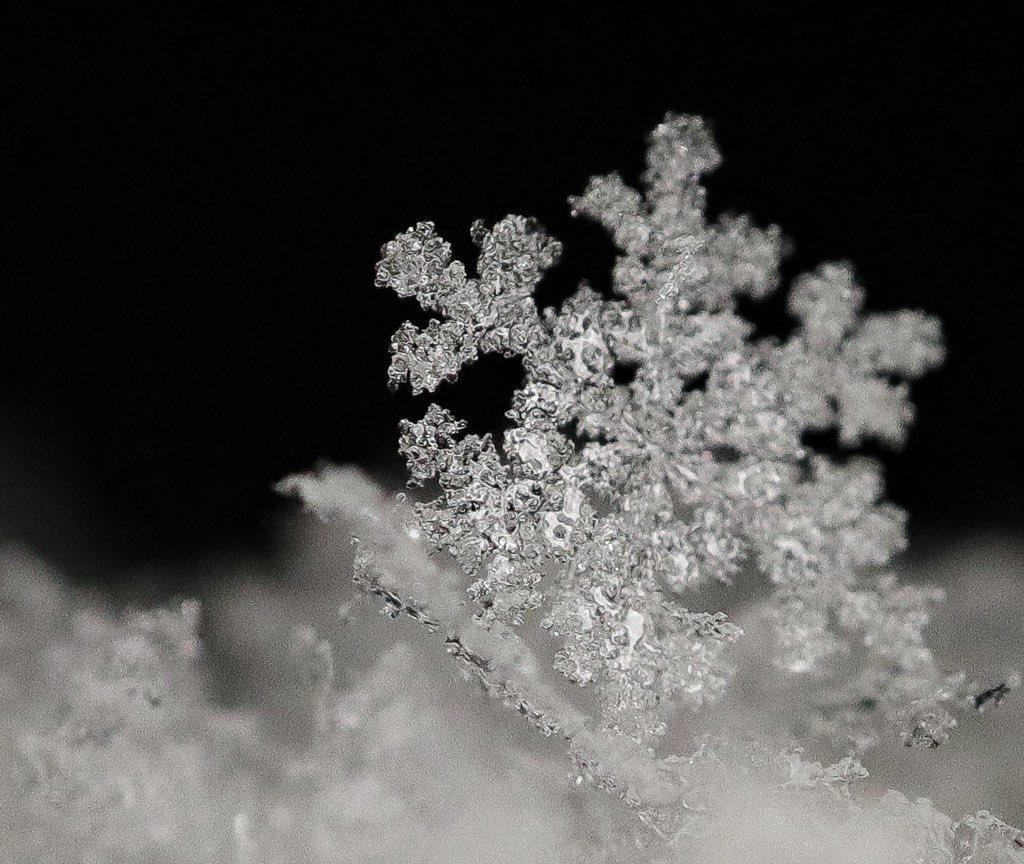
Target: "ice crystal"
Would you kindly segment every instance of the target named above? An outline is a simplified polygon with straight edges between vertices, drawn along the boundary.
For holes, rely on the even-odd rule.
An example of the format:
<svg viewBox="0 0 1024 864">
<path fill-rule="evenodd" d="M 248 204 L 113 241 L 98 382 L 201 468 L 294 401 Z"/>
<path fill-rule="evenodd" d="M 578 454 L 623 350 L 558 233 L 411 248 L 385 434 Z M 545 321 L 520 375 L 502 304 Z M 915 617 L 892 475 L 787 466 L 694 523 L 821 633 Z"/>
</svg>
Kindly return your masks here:
<svg viewBox="0 0 1024 864">
<path fill-rule="evenodd" d="M 955 851 L 958 856 L 957 860 L 963 864 L 1013 864 L 1024 860 L 1024 833 L 1000 820 L 987 811 L 983 810 L 974 815 L 966 817 L 956 824 L 955 837 Z"/>
<path fill-rule="evenodd" d="M 721 162 L 713 138 L 700 118 L 669 115 L 652 133 L 640 191 L 615 174 L 593 178 L 570 203 L 574 214 L 605 226 L 619 250 L 608 298 L 583 285 L 557 309 L 538 310 L 532 291 L 562 251 L 535 221 L 516 216 L 471 227 L 479 274 L 472 279 L 430 222 L 420 222 L 384 246 L 375 282 L 437 314 L 424 329 L 405 323 L 392 341 L 391 386 L 408 382 L 414 393 L 434 390 L 483 353 L 519 357 L 525 374 L 506 414 L 512 426 L 500 436 L 470 434 L 451 410 L 431 403 L 422 419 L 401 421 L 399 446 L 422 500 L 389 505 L 355 473 L 328 467 L 278 484 L 324 517 L 343 516 L 357 539 L 355 578 L 394 617 L 404 614 L 437 631 L 467 676 L 545 733 L 566 740 L 577 778 L 624 799 L 667 849 L 682 850 L 732 805 L 722 799 L 740 774 L 767 796 L 808 794 L 799 807 L 827 815 L 850 844 L 879 821 L 900 841 L 893 861 L 947 862 L 967 860 L 994 830 L 985 821 L 953 823 L 923 800 L 912 803 L 895 792 L 866 807 L 851 800 L 847 787 L 867 774 L 856 758 L 888 724 L 908 746 L 936 747 L 956 722 L 950 708 L 963 697 L 963 677 L 942 672 L 922 638 L 938 590 L 898 584 L 890 566 L 905 546 L 904 513 L 885 499 L 879 461 L 853 451 L 864 442 L 901 446 L 913 417 L 908 384 L 943 360 L 940 323 L 922 312 L 865 312 L 865 295 L 848 263 L 830 263 L 794 280 L 786 296 L 794 327 L 787 337 L 759 337 L 743 310 L 777 290 L 783 242 L 777 227 L 759 228 L 744 216 L 707 220 L 701 177 Z M 767 586 L 774 662 L 782 670 L 816 685 L 804 727 L 852 753 L 832 766 L 719 737 L 688 756 L 661 756 L 658 748 L 679 706 L 698 710 L 722 695 L 731 678 L 730 647 L 744 634 L 722 611 L 698 608 L 701 587 L 759 575 Z M 570 682 L 596 691 L 599 716 L 594 721 L 545 681 L 521 627 L 535 625 L 553 641 L 554 667 Z M 840 452 L 816 452 L 813 433 L 833 433 Z M 780 861 L 808 843 L 790 838 L 779 843 Z M 973 698 L 977 708 L 1006 694 L 998 688 Z M 1011 840 L 1001 834 L 994 848 L 1012 855 Z"/>
<path fill-rule="evenodd" d="M 484 623 L 522 624 L 528 611 L 544 608 L 540 624 L 562 642 L 555 667 L 577 684 L 600 684 L 606 724 L 646 743 L 659 734 L 674 701 L 700 705 L 720 692 L 728 679 L 727 648 L 741 633 L 722 614 L 690 610 L 680 595 L 713 580 L 730 581 L 751 563 L 771 582 L 781 664 L 796 672 L 816 672 L 855 642 L 866 650 L 866 665 L 900 667 L 890 681 L 876 680 L 874 698 L 887 699 L 905 678 L 934 691 L 940 683 L 919 638 L 927 596 L 898 595 L 876 576 L 904 546 L 903 513 L 884 501 L 878 463 L 865 457 L 817 455 L 805 442 L 806 433 L 833 430 L 847 449 L 869 439 L 902 444 L 912 415 L 907 383 L 936 365 L 943 355 L 939 323 L 921 312 L 865 313 L 863 292 L 847 263 L 826 264 L 794 281 L 787 300 L 796 326 L 788 339 L 752 338 L 753 326 L 737 309 L 740 297 L 761 299 L 776 289 L 782 242 L 778 228 L 759 229 L 746 218 L 706 219 L 701 176 L 721 162 L 712 137 L 700 118 L 669 115 L 651 136 L 643 191 L 632 189 L 616 173 L 593 179 L 571 203 L 574 214 L 597 221 L 611 233 L 619 251 L 609 300 L 584 286 L 559 309 L 539 312 L 530 294 L 561 250 L 533 221 L 510 215 L 488 230 L 478 221 L 470 233 L 480 249 L 475 280 L 426 221 L 385 245 L 376 282 L 440 315 L 423 330 L 406 323 L 392 341 L 391 383 L 409 380 L 414 392 L 434 389 L 482 352 L 520 356 L 526 373 L 507 414 L 514 425 L 501 438 L 461 434 L 465 424 L 436 404 L 418 421 L 403 421 L 400 446 L 416 486 L 436 479 L 441 494 L 415 508 L 420 530 L 475 578 L 469 589 Z M 615 365 L 635 367 L 633 381 L 616 383 Z M 946 721 L 936 714 L 936 736 Z"/>
</svg>

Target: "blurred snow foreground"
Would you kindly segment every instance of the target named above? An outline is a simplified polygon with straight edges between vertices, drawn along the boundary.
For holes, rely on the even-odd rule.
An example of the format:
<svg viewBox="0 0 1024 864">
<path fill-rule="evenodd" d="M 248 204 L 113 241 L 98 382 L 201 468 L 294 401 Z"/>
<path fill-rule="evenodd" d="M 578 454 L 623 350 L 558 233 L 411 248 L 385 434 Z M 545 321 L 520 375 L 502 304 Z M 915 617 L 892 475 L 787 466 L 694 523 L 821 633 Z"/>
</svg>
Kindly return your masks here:
<svg viewBox="0 0 1024 864">
<path fill-rule="evenodd" d="M 737 303 L 775 290 L 782 238 L 739 217 L 706 223 L 700 177 L 720 160 L 700 119 L 670 116 L 652 133 L 642 195 L 614 175 L 594 179 L 572 207 L 608 228 L 621 252 L 609 300 L 584 287 L 558 310 L 538 311 L 531 292 L 560 249 L 534 222 L 516 216 L 473 229 L 479 277 L 471 278 L 427 222 L 387 243 L 376 281 L 440 315 L 422 329 L 406 323 L 392 340 L 391 384 L 432 391 L 484 351 L 520 357 L 525 371 L 501 439 L 464 433 L 465 424 L 437 404 L 401 427 L 400 446 L 422 499 L 390 498 L 355 470 L 331 467 L 283 479 L 278 488 L 353 536 L 354 582 L 392 618 L 411 619 L 423 632 L 385 650 L 361 673 L 349 659 L 376 628 L 344 606 L 345 624 L 329 642 L 309 626 L 274 627 L 274 598 L 204 611 L 197 604 L 114 616 L 69 595 L 38 561 L 14 549 L 1 561 L 0 622 L 3 766 L 0 861 L 451 862 L 1024 862 L 1021 834 L 985 810 L 953 821 L 925 799 L 874 791 L 859 758 L 892 737 L 911 749 L 932 750 L 947 739 L 959 713 L 996 705 L 1018 683 L 1012 678 L 968 688 L 964 675 L 944 673 L 921 636 L 939 590 L 899 584 L 888 566 L 904 546 L 904 515 L 883 499 L 879 465 L 848 452 L 867 439 L 901 444 L 911 417 L 907 383 L 943 357 L 938 322 L 918 312 L 862 313 L 863 293 L 845 264 L 831 264 L 795 281 L 788 299 L 795 326 L 788 339 L 756 339 Z M 256 697 L 230 708 L 217 695 L 218 665 L 201 638 L 220 614 Z M 722 611 L 692 609 L 739 579 L 766 586 L 736 624 Z M 806 434 L 832 431 L 846 456 L 815 454 Z M 738 701 L 762 687 L 756 712 Z M 523 737 L 530 725 L 547 738 Z"/>
</svg>

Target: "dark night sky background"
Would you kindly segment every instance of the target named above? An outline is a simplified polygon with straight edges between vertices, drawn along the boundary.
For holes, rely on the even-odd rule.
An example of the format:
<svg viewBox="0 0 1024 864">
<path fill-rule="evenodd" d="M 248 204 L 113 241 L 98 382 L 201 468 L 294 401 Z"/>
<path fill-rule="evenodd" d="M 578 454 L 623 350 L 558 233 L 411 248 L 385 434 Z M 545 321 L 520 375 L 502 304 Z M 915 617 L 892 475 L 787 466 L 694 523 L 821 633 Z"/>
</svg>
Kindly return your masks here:
<svg viewBox="0 0 1024 864">
<path fill-rule="evenodd" d="M 833 21 L 805 30 L 783 20 L 763 25 L 746 17 L 594 23 L 563 28 L 524 12 L 499 23 L 466 14 L 453 21 L 392 11 L 394 20 L 276 13 L 268 3 L 232 19 L 14 15 L 0 31 L 5 66 L 0 134 L 0 323 L 0 528 L 29 540 L 88 580 L 111 566 L 179 559 L 223 547 L 266 552 L 277 511 L 270 483 L 321 458 L 395 470 L 396 421 L 427 403 L 385 390 L 388 339 L 408 308 L 372 286 L 379 245 L 413 222 L 430 218 L 470 261 L 469 223 L 514 212 L 536 216 L 567 245 L 564 263 L 544 282 L 543 297 L 557 301 L 582 278 L 606 286 L 613 250 L 597 228 L 571 221 L 565 202 L 593 174 L 618 169 L 634 179 L 642 166 L 645 134 L 670 109 L 711 118 L 726 162 L 710 182 L 712 206 L 750 212 L 759 223 L 777 222 L 795 245 L 785 276 L 837 257 L 854 261 L 874 308 L 922 307 L 944 318 L 950 352 L 946 367 L 915 388 L 919 419 L 906 452 L 888 460 L 890 496 L 911 511 L 914 538 L 1024 525 L 1018 401 L 1021 351 L 1019 65 L 997 37 L 1007 24 Z M 446 398 L 479 429 L 497 421 L 515 381 L 513 364 L 488 360 Z M 777 306 L 767 305 L 766 328 L 779 324 Z"/>
</svg>

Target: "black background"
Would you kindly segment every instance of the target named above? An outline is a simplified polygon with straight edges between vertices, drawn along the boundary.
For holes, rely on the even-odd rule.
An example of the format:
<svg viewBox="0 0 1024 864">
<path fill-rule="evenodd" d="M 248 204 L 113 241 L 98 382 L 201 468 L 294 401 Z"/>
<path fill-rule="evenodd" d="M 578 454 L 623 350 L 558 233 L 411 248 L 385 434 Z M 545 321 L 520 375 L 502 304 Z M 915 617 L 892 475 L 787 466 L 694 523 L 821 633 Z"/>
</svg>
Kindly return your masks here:
<svg viewBox="0 0 1024 864">
<path fill-rule="evenodd" d="M 441 19 L 435 12 L 386 10 L 379 17 L 281 12 L 262 4 L 234 17 L 15 13 L 3 28 L 2 223 L 0 390 L 5 531 L 23 536 L 89 579 L 125 564 L 180 558 L 220 548 L 268 551 L 275 479 L 324 459 L 358 462 L 398 478 L 396 421 L 427 403 L 385 390 L 388 337 L 411 309 L 372 286 L 379 245 L 415 221 L 429 218 L 470 262 L 469 223 L 513 212 L 536 216 L 567 245 L 564 263 L 543 283 L 543 297 L 554 303 L 582 278 L 606 286 L 614 250 L 598 229 L 571 221 L 565 202 L 593 174 L 618 169 L 634 181 L 642 166 L 645 134 L 668 110 L 703 114 L 713 122 L 725 164 L 710 181 L 712 208 L 750 212 L 759 223 L 777 222 L 795 245 L 785 277 L 835 257 L 854 261 L 874 308 L 921 307 L 944 318 L 950 354 L 945 368 L 914 388 L 919 417 L 906 452 L 889 458 L 889 494 L 913 513 L 912 534 L 955 536 L 1022 525 L 1019 400 L 1020 352 L 1020 68 L 1000 37 L 1010 22 L 880 20 L 752 21 L 748 12 L 673 20 L 621 11 L 607 20 L 559 24 L 535 10 Z M 443 398 L 481 430 L 498 422 L 517 375 L 515 365 L 491 358 Z M 765 329 L 781 326 L 778 303 L 766 305 Z"/>
</svg>

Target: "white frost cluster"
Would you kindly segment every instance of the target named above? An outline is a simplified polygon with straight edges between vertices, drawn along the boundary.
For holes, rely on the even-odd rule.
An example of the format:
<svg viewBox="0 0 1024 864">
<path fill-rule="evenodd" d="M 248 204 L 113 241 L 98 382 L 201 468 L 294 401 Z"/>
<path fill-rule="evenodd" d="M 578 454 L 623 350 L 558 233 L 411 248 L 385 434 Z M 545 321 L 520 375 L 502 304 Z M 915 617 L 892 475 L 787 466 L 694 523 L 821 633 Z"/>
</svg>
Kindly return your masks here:
<svg viewBox="0 0 1024 864">
<path fill-rule="evenodd" d="M 811 788 L 863 818 L 841 791 L 864 772 L 855 758 L 893 724 L 906 745 L 933 748 L 947 737 L 963 678 L 942 674 L 921 635 L 937 590 L 899 585 L 889 567 L 905 546 L 904 513 L 885 500 L 879 462 L 851 451 L 866 440 L 900 446 L 913 416 L 908 384 L 944 358 L 939 322 L 921 312 L 870 313 L 848 264 L 826 264 L 794 281 L 787 298 L 794 326 L 788 338 L 755 338 L 753 324 L 738 310 L 741 297 L 758 301 L 776 290 L 782 243 L 778 228 L 759 229 L 743 217 L 707 221 L 701 175 L 718 165 L 720 156 L 702 120 L 672 114 L 652 132 L 641 192 L 613 174 L 592 179 L 572 210 L 606 227 L 619 250 L 609 300 L 584 285 L 558 309 L 538 309 L 532 293 L 561 248 L 531 219 L 510 215 L 489 228 L 477 221 L 470 234 L 480 250 L 473 278 L 429 222 L 421 222 L 385 245 L 375 282 L 437 314 L 423 329 L 406 322 L 393 337 L 389 385 L 431 392 L 485 352 L 520 358 L 525 374 L 507 413 L 512 425 L 502 436 L 465 434 L 465 422 L 433 403 L 421 419 L 401 422 L 400 443 L 413 487 L 427 487 L 432 499 L 389 507 L 353 473 L 329 468 L 284 480 L 279 489 L 297 495 L 324 517 L 344 515 L 357 538 L 356 581 L 383 600 L 389 616 L 408 615 L 438 631 L 470 677 L 542 730 L 566 739 L 579 777 L 623 797 L 670 847 L 702 829 L 720 783 L 708 782 L 727 740 L 685 757 L 661 754 L 658 748 L 678 705 L 699 709 L 722 693 L 730 679 L 729 648 L 743 633 L 721 611 L 692 609 L 702 586 L 759 574 L 771 588 L 765 616 L 773 624 L 776 665 L 816 685 L 803 728 L 849 750 L 850 758 L 827 768 L 784 757 L 799 779 L 779 778 L 777 756 L 756 747 L 729 765 L 756 765 L 760 783 Z M 954 848 L 952 822 L 899 796 L 879 806 L 901 824 L 909 861 L 998 861 Z M 544 682 L 520 629 L 529 623 L 554 638 L 554 667 L 573 683 L 595 689 L 601 707 L 593 723 Z M 844 455 L 818 453 L 808 443 L 810 433 L 834 433 Z"/>
<path fill-rule="evenodd" d="M 114 613 L 67 591 L 45 566 L 19 549 L 0 549 L 0 864 L 178 864 L 347 864 L 351 862 L 556 862 L 560 864 L 776 864 L 1024 864 L 1024 835 L 983 809 L 954 823 L 927 800 L 858 792 L 867 773 L 858 759 L 887 717 L 909 746 L 934 747 L 946 737 L 962 680 L 942 675 L 921 636 L 934 590 L 899 585 L 887 565 L 904 544 L 902 513 L 883 501 L 879 467 L 872 459 L 815 454 L 804 433 L 833 430 L 846 448 L 870 438 L 898 444 L 911 417 L 906 384 L 941 360 L 938 324 L 920 313 L 864 314 L 862 293 L 845 265 L 827 265 L 795 282 L 788 301 L 797 326 L 788 340 L 754 339 L 735 301 L 773 291 L 781 240 L 741 218 L 706 224 L 699 176 L 720 161 L 706 128 L 695 118 L 669 117 L 652 135 L 643 196 L 613 175 L 593 180 L 572 206 L 610 230 L 621 252 L 610 301 L 584 287 L 559 310 L 538 314 L 532 291 L 560 250 L 533 222 L 515 216 L 472 231 L 481 254 L 472 280 L 426 222 L 386 246 L 377 281 L 440 315 L 422 330 L 406 323 L 394 337 L 391 382 L 430 392 L 484 351 L 521 357 L 526 374 L 508 413 L 513 427 L 501 437 L 467 435 L 464 423 L 438 404 L 400 430 L 413 481 L 436 496 L 413 506 L 388 498 L 353 469 L 326 468 L 278 484 L 325 518 L 340 516 L 353 532 L 355 581 L 393 617 L 408 616 L 439 637 L 465 677 L 548 736 L 530 743 L 567 746 L 573 767 L 568 784 L 558 754 L 528 749 L 509 727 L 496 736 L 489 700 L 457 709 L 457 684 L 407 646 L 372 643 L 350 618 L 330 643 L 300 619 L 339 589 L 324 582 L 346 553 L 291 560 L 292 592 L 287 599 L 252 581 L 203 608 L 191 600 L 170 609 Z M 680 754 L 665 754 L 674 705 L 699 709 L 724 692 L 731 678 L 727 655 L 742 632 L 720 612 L 691 608 L 700 587 L 757 572 L 771 588 L 766 613 L 778 669 L 810 683 L 803 730 L 847 749 L 849 755 L 830 765 L 721 726 Z M 597 695 L 595 718 L 577 704 L 566 681 L 545 673 L 545 651 L 565 678 Z M 999 703 L 1019 679 L 974 692 L 976 710 Z M 226 675 L 250 700 L 229 708 L 217 696 Z M 368 652 L 375 661 L 360 673 L 354 660 Z M 624 800 L 640 819 L 594 788 Z"/>
</svg>

